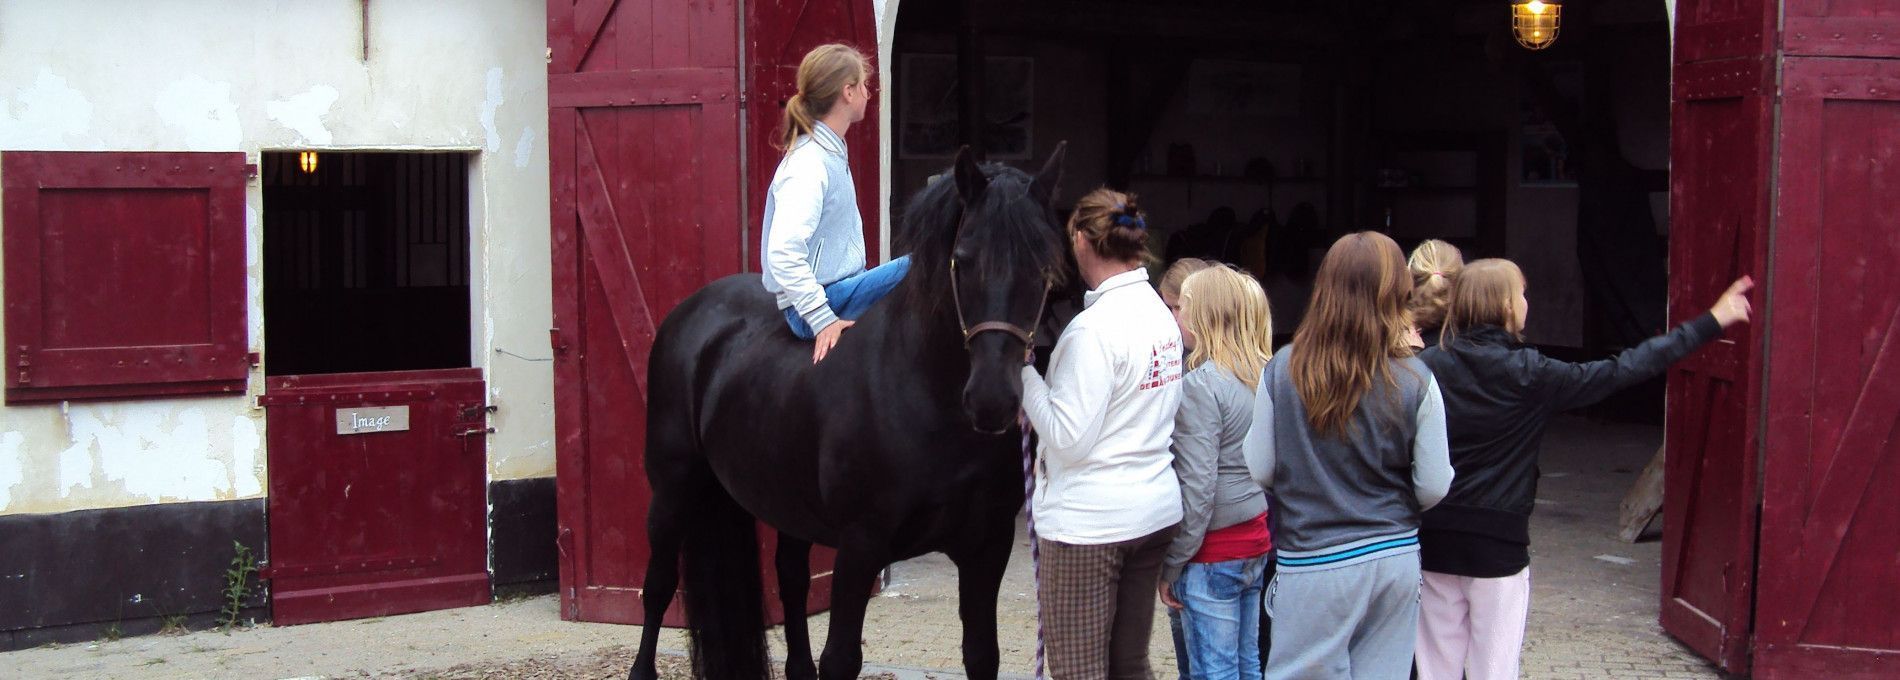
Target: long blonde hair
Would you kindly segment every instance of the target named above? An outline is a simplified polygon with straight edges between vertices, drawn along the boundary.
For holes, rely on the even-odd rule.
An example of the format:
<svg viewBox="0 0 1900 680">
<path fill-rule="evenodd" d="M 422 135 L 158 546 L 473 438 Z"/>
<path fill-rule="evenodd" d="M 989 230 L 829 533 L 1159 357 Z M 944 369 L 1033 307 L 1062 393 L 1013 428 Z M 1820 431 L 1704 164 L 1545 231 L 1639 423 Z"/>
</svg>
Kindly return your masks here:
<svg viewBox="0 0 1900 680">
<path fill-rule="evenodd" d="M 1517 299 L 1526 287 L 1526 280 L 1520 268 L 1510 260 L 1493 258 L 1474 261 L 1465 267 L 1451 293 L 1444 330 L 1444 343 L 1450 343 L 1460 334 L 1480 325 L 1496 325 L 1521 341 L 1522 328 L 1518 321 Z"/>
<path fill-rule="evenodd" d="M 1307 412 L 1308 426 L 1322 436 L 1344 436 L 1350 419 L 1377 382 L 1396 388 L 1398 382 L 1388 359 L 1411 356 L 1412 351 L 1403 338 L 1412 321 L 1405 307 L 1413 285 L 1400 250 L 1392 238 L 1367 230 L 1341 237 L 1329 250 L 1321 264 L 1307 312 L 1294 338 L 1287 369 Z"/>
<path fill-rule="evenodd" d="M 1256 388 L 1264 368 L 1272 354 L 1272 331 L 1269 305 L 1263 289 L 1255 279 L 1228 266 L 1212 266 L 1187 276 L 1180 293 L 1183 326 L 1195 337 L 1195 344 L 1187 362 L 1190 370 L 1210 361 L 1232 374 L 1251 389 Z"/>
<path fill-rule="evenodd" d="M 847 88 L 866 81 L 871 76 L 869 59 L 854 47 L 835 43 L 820 46 L 807 53 L 801 62 L 796 77 L 798 91 L 785 103 L 782 125 L 776 145 L 781 152 L 789 152 L 799 137 L 813 134 L 818 119 L 828 114 Z"/>
<path fill-rule="evenodd" d="M 1453 285 L 1464 266 L 1462 254 L 1456 247 L 1442 240 L 1430 239 L 1421 243 L 1415 248 L 1407 262 L 1414 286 L 1408 306 L 1414 321 L 1422 332 L 1443 328 Z"/>
</svg>

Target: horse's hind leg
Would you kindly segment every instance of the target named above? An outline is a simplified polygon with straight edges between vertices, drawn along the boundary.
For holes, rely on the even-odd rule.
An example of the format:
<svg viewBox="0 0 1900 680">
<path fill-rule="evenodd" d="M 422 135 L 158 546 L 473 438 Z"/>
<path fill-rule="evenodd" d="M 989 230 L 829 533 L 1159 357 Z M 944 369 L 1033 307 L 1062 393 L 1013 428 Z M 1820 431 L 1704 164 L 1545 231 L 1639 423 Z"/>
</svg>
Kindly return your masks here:
<svg viewBox="0 0 1900 680">
<path fill-rule="evenodd" d="M 993 680 L 997 677 L 999 664 L 997 610 L 1000 585 L 1007 568 L 1013 543 L 1013 536 L 1004 535 L 985 542 L 978 542 L 950 556 L 958 567 L 959 607 L 962 629 L 962 644 L 965 673 L 972 680 Z"/>
<path fill-rule="evenodd" d="M 850 680 L 858 677 L 862 667 L 862 634 L 865 615 L 872 588 L 879 573 L 889 562 L 879 542 L 846 541 L 839 547 L 834 570 L 832 605 L 829 630 L 819 669 L 819 677 L 825 680 Z"/>
<path fill-rule="evenodd" d="M 679 577 L 680 553 L 685 525 L 693 509 L 687 506 L 697 489 L 713 483 L 710 470 L 691 456 L 676 456 L 672 459 L 661 459 L 665 454 L 661 449 L 649 447 L 647 471 L 653 495 L 649 505 L 647 526 L 650 555 L 643 586 L 644 619 L 639 650 L 629 674 L 629 680 L 657 680 L 656 651 L 664 616 L 676 593 Z"/>
<path fill-rule="evenodd" d="M 777 539 L 775 562 L 781 602 L 785 615 L 784 631 L 787 653 L 785 672 L 787 680 L 811 680 L 817 677 L 817 670 L 812 657 L 806 616 L 810 578 L 809 558 L 811 543 L 780 532 Z"/>
</svg>

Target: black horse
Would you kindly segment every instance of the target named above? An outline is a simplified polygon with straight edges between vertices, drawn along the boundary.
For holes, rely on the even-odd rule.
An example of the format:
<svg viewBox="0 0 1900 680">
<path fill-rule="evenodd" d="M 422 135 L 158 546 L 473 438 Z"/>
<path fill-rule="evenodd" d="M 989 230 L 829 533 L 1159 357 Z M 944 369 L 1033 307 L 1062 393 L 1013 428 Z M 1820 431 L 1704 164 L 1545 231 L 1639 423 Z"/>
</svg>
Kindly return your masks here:
<svg viewBox="0 0 1900 680">
<path fill-rule="evenodd" d="M 712 283 L 686 300 L 661 324 L 651 355 L 645 467 L 652 490 L 648 527 L 651 550 L 644 592 L 645 628 L 630 679 L 655 679 L 655 649 L 661 622 L 683 571 L 696 677 L 722 680 L 769 678 L 755 517 L 779 530 L 776 566 L 786 621 L 788 679 L 855 678 L 861 670 L 863 617 L 878 573 L 892 562 L 941 551 L 958 566 L 964 666 L 971 679 L 995 678 L 998 667 L 996 606 L 1023 496 L 1019 444 L 1020 368 L 1049 296 L 1072 280 L 1074 264 L 1051 206 L 1064 155 L 1060 146 L 1036 177 L 998 164 L 978 164 L 966 148 L 956 158 L 953 181 L 935 181 L 911 199 L 898 244 L 910 250 L 912 269 L 899 287 L 862 317 L 821 364 L 810 363 L 810 342 L 794 338 L 756 274 L 735 275 Z M 829 636 L 818 666 L 812 659 L 806 622 L 810 546 L 815 543 L 837 548 Z"/>
</svg>

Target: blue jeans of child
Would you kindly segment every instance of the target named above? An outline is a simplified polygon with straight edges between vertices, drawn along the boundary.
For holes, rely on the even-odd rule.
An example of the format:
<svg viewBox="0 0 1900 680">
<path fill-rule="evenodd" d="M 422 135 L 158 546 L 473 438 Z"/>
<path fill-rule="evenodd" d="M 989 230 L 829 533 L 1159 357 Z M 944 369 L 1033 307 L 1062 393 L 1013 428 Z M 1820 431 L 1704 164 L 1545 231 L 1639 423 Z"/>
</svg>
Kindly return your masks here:
<svg viewBox="0 0 1900 680">
<path fill-rule="evenodd" d="M 873 304 L 886 295 L 902 281 L 910 268 L 910 257 L 906 255 L 851 277 L 826 285 L 825 290 L 829 305 L 835 314 L 842 320 L 855 320 L 862 316 Z M 782 310 L 791 329 L 797 337 L 808 340 L 814 339 L 816 334 L 792 306 Z"/>
<path fill-rule="evenodd" d="M 1225 680 L 1261 677 L 1262 669 L 1258 644 L 1266 556 L 1214 563 L 1188 563 L 1175 587 L 1175 597 L 1186 606 L 1181 615 L 1182 631 L 1188 658 L 1188 670 L 1193 680 Z"/>
</svg>

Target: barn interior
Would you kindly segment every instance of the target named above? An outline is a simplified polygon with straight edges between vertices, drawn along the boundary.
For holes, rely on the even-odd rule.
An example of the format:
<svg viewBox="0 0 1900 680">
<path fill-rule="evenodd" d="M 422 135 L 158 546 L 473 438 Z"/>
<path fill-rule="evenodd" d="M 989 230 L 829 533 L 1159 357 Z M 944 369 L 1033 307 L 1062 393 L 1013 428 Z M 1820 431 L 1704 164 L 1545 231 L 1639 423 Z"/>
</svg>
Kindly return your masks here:
<svg viewBox="0 0 1900 680">
<path fill-rule="evenodd" d="M 268 375 L 307 375 L 472 367 L 470 352 L 469 154 L 457 153 L 281 151 L 262 154 L 264 303 Z"/>
<path fill-rule="evenodd" d="M 1667 285 L 1670 30 L 1665 1 L 1608 0 L 1562 6 L 1557 40 L 1537 51 L 1519 44 L 1508 0 L 1118 0 L 1021 3 L 1008 0 L 905 0 L 895 6 L 896 36 L 883 79 L 891 94 L 893 210 L 967 142 L 993 159 L 1025 166 L 1070 141 L 1063 195 L 1069 202 L 1097 185 L 1133 191 L 1150 218 L 1157 269 L 1182 256 L 1209 257 L 1242 265 L 1269 290 L 1278 341 L 1285 342 L 1297 325 L 1318 261 L 1335 237 L 1365 228 L 1386 232 L 1408 250 L 1424 238 L 1446 239 L 1472 259 L 1505 256 L 1523 266 L 1530 283 L 1527 340 L 1571 360 L 1607 355 L 1664 329 Z M 1660 423 L 1662 384 L 1657 381 L 1603 407 L 1605 415 Z"/>
</svg>

